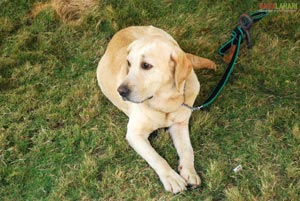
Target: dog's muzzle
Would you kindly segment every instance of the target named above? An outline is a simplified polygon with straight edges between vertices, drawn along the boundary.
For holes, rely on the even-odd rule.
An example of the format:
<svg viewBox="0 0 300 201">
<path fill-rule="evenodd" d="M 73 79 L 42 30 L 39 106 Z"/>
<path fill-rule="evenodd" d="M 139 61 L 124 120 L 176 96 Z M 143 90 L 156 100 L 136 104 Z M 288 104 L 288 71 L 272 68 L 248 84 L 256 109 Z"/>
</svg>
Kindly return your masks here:
<svg viewBox="0 0 300 201">
<path fill-rule="evenodd" d="M 117 90 L 120 95 L 121 96 L 123 100 L 128 100 L 128 97 L 130 93 L 130 88 L 129 90 L 128 86 L 124 85 L 121 85 Z"/>
<path fill-rule="evenodd" d="M 130 97 L 131 90 L 129 89 L 127 85 L 121 85 L 117 90 L 120 95 L 124 101 L 129 101 L 133 103 L 141 103 L 145 102 L 145 101 L 153 98 L 153 96 L 150 96 L 140 101 L 134 100 L 131 98 Z"/>
</svg>

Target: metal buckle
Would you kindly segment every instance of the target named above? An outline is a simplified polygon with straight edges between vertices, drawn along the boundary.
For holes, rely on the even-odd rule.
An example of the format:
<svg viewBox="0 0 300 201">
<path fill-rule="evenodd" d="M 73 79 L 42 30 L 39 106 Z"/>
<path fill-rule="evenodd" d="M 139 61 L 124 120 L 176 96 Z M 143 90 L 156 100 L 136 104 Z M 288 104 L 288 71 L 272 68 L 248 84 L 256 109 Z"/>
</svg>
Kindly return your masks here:
<svg viewBox="0 0 300 201">
<path fill-rule="evenodd" d="M 252 48 L 252 43 L 250 35 L 250 29 L 253 23 L 253 18 L 250 16 L 246 14 L 242 14 L 239 18 L 239 23 L 246 36 L 247 44 L 247 46 L 249 49 Z"/>
</svg>

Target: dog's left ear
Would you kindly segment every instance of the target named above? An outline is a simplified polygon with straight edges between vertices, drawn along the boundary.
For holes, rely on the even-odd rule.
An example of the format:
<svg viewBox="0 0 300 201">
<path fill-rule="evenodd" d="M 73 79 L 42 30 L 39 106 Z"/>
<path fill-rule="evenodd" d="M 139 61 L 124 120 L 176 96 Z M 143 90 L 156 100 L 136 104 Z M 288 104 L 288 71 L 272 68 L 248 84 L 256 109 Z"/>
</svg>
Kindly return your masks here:
<svg viewBox="0 0 300 201">
<path fill-rule="evenodd" d="M 137 43 L 137 40 L 135 40 L 129 44 L 127 48 L 127 54 L 129 54 L 134 45 Z"/>
<path fill-rule="evenodd" d="M 184 90 L 184 82 L 187 78 L 191 72 L 192 68 L 192 64 L 190 60 L 188 59 L 186 55 L 180 48 L 176 48 L 172 53 L 170 57 L 170 60 L 174 67 L 174 74 L 175 84 L 178 91 L 181 92 Z"/>
</svg>

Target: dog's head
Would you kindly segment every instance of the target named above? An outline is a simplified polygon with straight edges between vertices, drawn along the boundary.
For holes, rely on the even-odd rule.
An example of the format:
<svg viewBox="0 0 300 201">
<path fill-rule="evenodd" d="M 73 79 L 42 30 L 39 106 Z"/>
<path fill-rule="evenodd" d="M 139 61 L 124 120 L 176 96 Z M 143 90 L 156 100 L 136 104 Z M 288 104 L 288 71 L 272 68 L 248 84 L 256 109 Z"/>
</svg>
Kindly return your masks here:
<svg viewBox="0 0 300 201">
<path fill-rule="evenodd" d="M 147 37 L 139 39 L 131 43 L 128 48 L 127 64 L 128 68 L 128 73 L 121 85 L 119 86 L 118 91 L 122 98 L 125 100 L 136 103 L 140 103 L 152 99 L 153 97 L 162 96 L 166 93 L 170 93 L 171 91 L 183 94 L 184 82 L 192 70 L 192 64 L 184 52 L 180 49 L 176 43 L 162 37 L 156 36 L 154 37 Z"/>
</svg>

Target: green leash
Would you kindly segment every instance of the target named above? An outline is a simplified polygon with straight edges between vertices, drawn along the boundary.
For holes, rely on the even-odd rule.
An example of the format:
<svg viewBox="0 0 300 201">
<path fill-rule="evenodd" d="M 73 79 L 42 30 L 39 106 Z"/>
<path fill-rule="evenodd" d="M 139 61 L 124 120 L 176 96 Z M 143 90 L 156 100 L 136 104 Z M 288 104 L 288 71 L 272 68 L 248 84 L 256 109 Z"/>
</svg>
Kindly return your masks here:
<svg viewBox="0 0 300 201">
<path fill-rule="evenodd" d="M 201 105 L 196 107 L 192 107 L 188 105 L 184 104 L 181 105 L 185 106 L 193 111 L 199 110 L 202 110 L 207 107 L 214 102 L 221 92 L 228 81 L 231 74 L 233 70 L 237 60 L 241 44 L 242 44 L 244 37 L 247 41 L 247 44 L 248 48 L 252 48 L 252 44 L 250 36 L 250 29 L 252 25 L 253 24 L 257 22 L 267 15 L 267 11 L 258 11 L 249 15 L 245 14 L 242 14 L 239 18 L 239 25 L 233 30 L 231 34 L 231 38 L 220 47 L 218 51 L 219 54 L 224 57 L 225 53 L 230 49 L 233 48 L 234 50 L 233 54 L 226 70 L 221 79 L 211 94 L 205 102 Z"/>
</svg>

